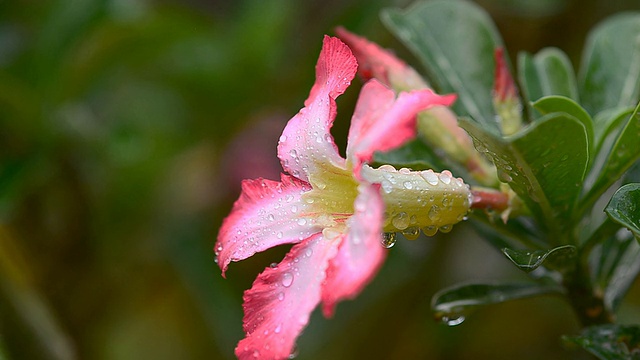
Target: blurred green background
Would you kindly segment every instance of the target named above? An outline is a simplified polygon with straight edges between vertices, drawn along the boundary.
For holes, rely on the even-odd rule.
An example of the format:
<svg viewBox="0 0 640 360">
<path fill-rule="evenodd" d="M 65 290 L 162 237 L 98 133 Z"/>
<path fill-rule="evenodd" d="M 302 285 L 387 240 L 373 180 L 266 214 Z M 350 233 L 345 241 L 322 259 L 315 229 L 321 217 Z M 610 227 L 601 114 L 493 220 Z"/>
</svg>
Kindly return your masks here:
<svg viewBox="0 0 640 360">
<path fill-rule="evenodd" d="M 231 266 L 225 281 L 213 260 L 213 245 L 223 217 L 229 212 L 243 178 L 277 178 L 280 168 L 274 148 L 286 121 L 299 110 L 310 89 L 323 35 L 339 24 L 392 48 L 410 63 L 416 62 L 381 25 L 377 15 L 383 7 L 408 5 L 409 1 L 376 0 L 322 1 L 274 0 L 70 0 L 64 1 L 0 0 L 0 359 L 231 359 L 236 342 L 242 337 L 242 293 L 267 264 L 281 259 L 287 248 L 272 250 Z M 299 359 L 560 359 L 585 356 L 564 348 L 558 336 L 578 332 L 577 324 L 568 305 L 558 298 L 527 299 L 481 309 L 460 326 L 451 328 L 433 321 L 429 306 L 431 296 L 441 288 L 459 281 L 527 279 L 495 251 L 476 237 L 468 226 L 461 225 L 448 235 L 397 242 L 380 274 L 356 300 L 340 304 L 334 318 L 326 321 L 317 311 L 298 343 Z M 534 52 L 549 44 L 566 50 L 577 65 L 585 34 L 594 23 L 615 12 L 640 7 L 637 0 L 477 0 L 496 20 L 512 57 L 520 50 Z M 335 135 L 342 147 L 360 82 L 340 99 Z M 631 300 L 622 310 L 621 321 L 638 319 L 639 310 Z M 637 285 L 630 296 L 639 299 Z"/>
</svg>

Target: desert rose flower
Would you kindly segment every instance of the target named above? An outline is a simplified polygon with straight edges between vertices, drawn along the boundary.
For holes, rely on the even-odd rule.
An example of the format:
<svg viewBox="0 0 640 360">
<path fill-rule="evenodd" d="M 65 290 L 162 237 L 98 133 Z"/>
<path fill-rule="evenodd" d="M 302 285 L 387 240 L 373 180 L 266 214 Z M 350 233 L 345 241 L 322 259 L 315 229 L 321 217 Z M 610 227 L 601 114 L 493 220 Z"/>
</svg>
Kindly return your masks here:
<svg viewBox="0 0 640 360">
<path fill-rule="evenodd" d="M 457 117 L 453 111 L 445 106 L 434 106 L 420 113 L 418 119 L 418 128 L 419 134 L 424 140 L 435 148 L 440 149 L 455 161 L 466 167 L 471 175 L 481 184 L 488 186 L 496 185 L 495 168 L 488 162 L 474 149 L 472 141 L 468 134 L 457 125 Z M 336 33 L 352 50 L 360 66 L 358 71 L 361 77 L 365 79 L 374 78 L 398 92 L 431 88 L 429 84 L 413 68 L 397 57 L 393 53 L 366 39 L 348 31 L 341 27 L 337 27 Z"/>
<path fill-rule="evenodd" d="M 403 92 L 398 95 L 375 79 L 363 85 L 352 119 L 345 159 L 339 154 L 330 130 L 337 112 L 335 99 L 345 91 L 357 71 L 357 62 L 349 48 L 337 38 L 325 37 L 316 69 L 316 79 L 303 109 L 288 122 L 278 143 L 278 155 L 284 171 L 279 182 L 261 179 L 243 181 L 241 195 L 221 227 L 215 247 L 216 259 L 224 275 L 230 262 L 246 259 L 256 253 L 281 244 L 291 243 L 295 244 L 279 264 L 266 268 L 244 294 L 244 329 L 247 336 L 237 345 L 236 354 L 240 359 L 286 359 L 293 351 L 296 339 L 305 327 L 314 308 L 321 302 L 325 316 L 331 316 L 338 301 L 356 296 L 375 274 L 383 262 L 389 245 L 395 233 L 402 232 L 411 238 L 416 238 L 422 228 L 425 233 L 432 234 L 439 229 L 446 232 L 468 212 L 472 198 L 469 187 L 446 170 L 439 174 L 430 170 L 419 172 L 385 166 L 376 169 L 369 166 L 375 152 L 393 149 L 416 136 L 416 113 L 433 106 L 450 105 L 454 100 L 454 96 L 440 96 L 429 90 Z"/>
</svg>

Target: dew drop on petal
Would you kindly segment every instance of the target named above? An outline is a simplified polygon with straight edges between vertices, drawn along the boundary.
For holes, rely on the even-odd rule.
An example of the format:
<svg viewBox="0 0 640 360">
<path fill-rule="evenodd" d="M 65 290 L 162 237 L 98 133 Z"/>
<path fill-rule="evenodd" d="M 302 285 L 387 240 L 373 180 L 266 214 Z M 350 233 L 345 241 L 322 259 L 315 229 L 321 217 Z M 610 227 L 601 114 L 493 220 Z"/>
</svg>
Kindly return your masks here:
<svg viewBox="0 0 640 360">
<path fill-rule="evenodd" d="M 409 240 L 414 240 L 418 238 L 420 234 L 420 229 L 417 227 L 411 226 L 413 227 L 409 227 L 402 231 L 402 234 Z"/>
<path fill-rule="evenodd" d="M 293 281 L 293 276 L 290 272 L 286 272 L 282 275 L 281 284 L 285 287 L 289 287 L 292 285 Z"/>
<path fill-rule="evenodd" d="M 430 185 L 438 185 L 438 176 L 432 171 L 434 170 L 426 170 L 421 172 L 420 173 L 421 177 L 425 179 Z"/>
<path fill-rule="evenodd" d="M 301 219 L 298 219 L 297 224 L 301 226 L 304 226 L 307 222 L 307 220 L 303 218 L 299 218 Z"/>
<path fill-rule="evenodd" d="M 397 238 L 397 234 L 394 232 L 384 232 L 382 238 L 382 246 L 388 249 L 394 246 L 396 242 Z"/>
<path fill-rule="evenodd" d="M 423 233 L 427 236 L 433 236 L 437 233 L 438 229 L 436 226 L 427 226 L 422 228 Z"/>
<path fill-rule="evenodd" d="M 390 194 L 393 190 L 393 185 L 387 180 L 382 180 L 381 185 L 382 188 L 385 193 Z"/>
<path fill-rule="evenodd" d="M 279 141 L 283 143 L 287 140 L 287 136 L 283 134 L 283 135 L 280 136 Z"/>
<path fill-rule="evenodd" d="M 297 151 L 294 149 L 293 149 L 289 151 L 289 155 L 293 158 L 294 158 L 294 159 L 298 157 Z"/>
<path fill-rule="evenodd" d="M 275 219 L 274 215 L 273 214 L 269 214 L 267 218 L 268 218 L 269 221 L 274 221 Z"/>
<path fill-rule="evenodd" d="M 404 188 L 409 190 L 413 189 L 413 183 L 410 181 L 405 181 L 403 184 Z"/>
<path fill-rule="evenodd" d="M 282 331 L 282 324 L 280 324 L 282 323 L 278 324 L 274 330 L 274 333 L 278 334 L 279 333 Z"/>
<path fill-rule="evenodd" d="M 444 225 L 439 228 L 439 230 L 443 233 L 448 233 L 452 230 L 453 226 L 450 224 L 446 225 Z"/>
<path fill-rule="evenodd" d="M 449 185 L 452 179 L 452 174 L 448 171 L 446 170 L 439 174 L 439 178 L 443 183 Z"/>
<path fill-rule="evenodd" d="M 398 229 L 398 230 L 402 230 L 406 229 L 409 225 L 409 217 L 406 212 L 400 212 L 392 218 L 392 225 Z"/>
<path fill-rule="evenodd" d="M 437 205 L 433 205 L 429 211 L 428 215 L 429 219 L 433 221 L 437 221 L 441 216 L 439 207 Z"/>
<path fill-rule="evenodd" d="M 279 301 L 283 301 L 285 297 L 285 294 L 283 292 L 279 292 L 281 293 L 278 293 L 278 299 Z M 277 330 L 276 333 L 278 332 Z"/>
</svg>

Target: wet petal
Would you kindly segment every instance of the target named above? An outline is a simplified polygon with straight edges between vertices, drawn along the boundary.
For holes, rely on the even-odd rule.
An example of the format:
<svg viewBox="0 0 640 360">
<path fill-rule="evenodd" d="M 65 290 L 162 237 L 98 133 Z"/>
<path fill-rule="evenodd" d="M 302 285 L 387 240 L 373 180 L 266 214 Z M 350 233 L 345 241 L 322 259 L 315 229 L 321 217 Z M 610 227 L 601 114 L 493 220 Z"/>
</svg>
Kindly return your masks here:
<svg viewBox="0 0 640 360">
<path fill-rule="evenodd" d="M 336 30 L 337 35 L 350 47 L 357 59 L 359 65 L 358 74 L 366 80 L 374 78 L 397 91 L 400 90 L 407 91 L 417 89 L 429 88 L 429 86 L 415 70 L 397 57 L 391 52 L 370 41 L 365 38 L 354 34 L 339 26 Z"/>
<path fill-rule="evenodd" d="M 394 92 L 374 79 L 366 83 L 362 89 L 354 113 L 349 134 L 347 150 L 347 157 L 353 164 L 356 174 L 358 174 L 361 164 L 371 160 L 375 151 L 389 151 L 416 136 L 416 116 L 418 112 L 437 105 L 450 105 L 455 99 L 454 95 L 441 96 L 428 89 L 400 93 L 397 99 L 393 100 Z"/>
<path fill-rule="evenodd" d="M 310 314 L 320 301 L 321 285 L 325 277 L 325 272 L 330 258 L 334 257 L 339 242 L 329 240 L 318 234 L 294 246 L 281 263 L 276 268 L 268 268 L 258 276 L 251 289 L 244 293 L 244 329 L 247 335 L 237 346 L 236 353 L 239 359 L 287 359 L 294 349 L 295 341 L 308 322 Z"/>
<path fill-rule="evenodd" d="M 341 243 L 337 254 L 330 262 L 325 283 L 322 290 L 323 311 L 326 317 L 331 316 L 338 301 L 356 296 L 373 277 L 377 272 L 386 257 L 386 251 L 381 244 L 381 238 L 384 206 L 379 185 L 362 184 L 358 187 L 360 193 L 354 204 L 355 213 L 348 221 L 348 232 Z"/>
<path fill-rule="evenodd" d="M 310 190 L 310 185 L 293 177 L 283 174 L 280 182 L 262 179 L 254 180 L 245 180 L 242 184 L 242 192 L 235 204 L 230 214 L 224 221 L 220 230 L 215 248 L 218 263 L 224 274 L 230 262 L 245 259 L 256 253 L 281 244 L 298 242 L 322 230 L 321 226 L 316 223 L 316 215 L 308 213 L 308 204 L 300 199 L 302 194 Z"/>
<path fill-rule="evenodd" d="M 347 46 L 337 38 L 325 37 L 322 50 L 316 66 L 316 79 L 309 97 L 305 102 L 305 107 L 289 121 L 283 132 L 278 145 L 278 156 L 285 171 L 304 181 L 309 181 L 309 174 L 320 174 L 333 166 L 344 168 L 344 161 L 339 154 L 330 130 L 336 115 L 336 106 L 335 99 L 344 92 L 355 75 L 357 68 L 357 61 Z"/>
</svg>

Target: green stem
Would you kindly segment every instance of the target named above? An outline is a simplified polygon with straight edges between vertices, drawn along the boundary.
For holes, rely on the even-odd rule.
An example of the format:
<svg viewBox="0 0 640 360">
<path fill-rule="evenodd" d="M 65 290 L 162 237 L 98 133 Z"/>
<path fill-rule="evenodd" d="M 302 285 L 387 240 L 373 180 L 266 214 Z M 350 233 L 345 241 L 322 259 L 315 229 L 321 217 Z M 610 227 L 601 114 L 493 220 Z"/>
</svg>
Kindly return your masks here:
<svg viewBox="0 0 640 360">
<path fill-rule="evenodd" d="M 601 241 L 602 237 L 611 230 L 609 224 L 605 221 L 592 235 L 579 250 L 574 268 L 571 269 L 563 274 L 563 285 L 567 291 L 567 296 L 570 303 L 580 322 L 583 327 L 606 324 L 612 324 L 615 320 L 615 315 L 604 305 L 604 294 L 596 289 L 590 275 L 588 257 L 594 245 Z"/>
</svg>

